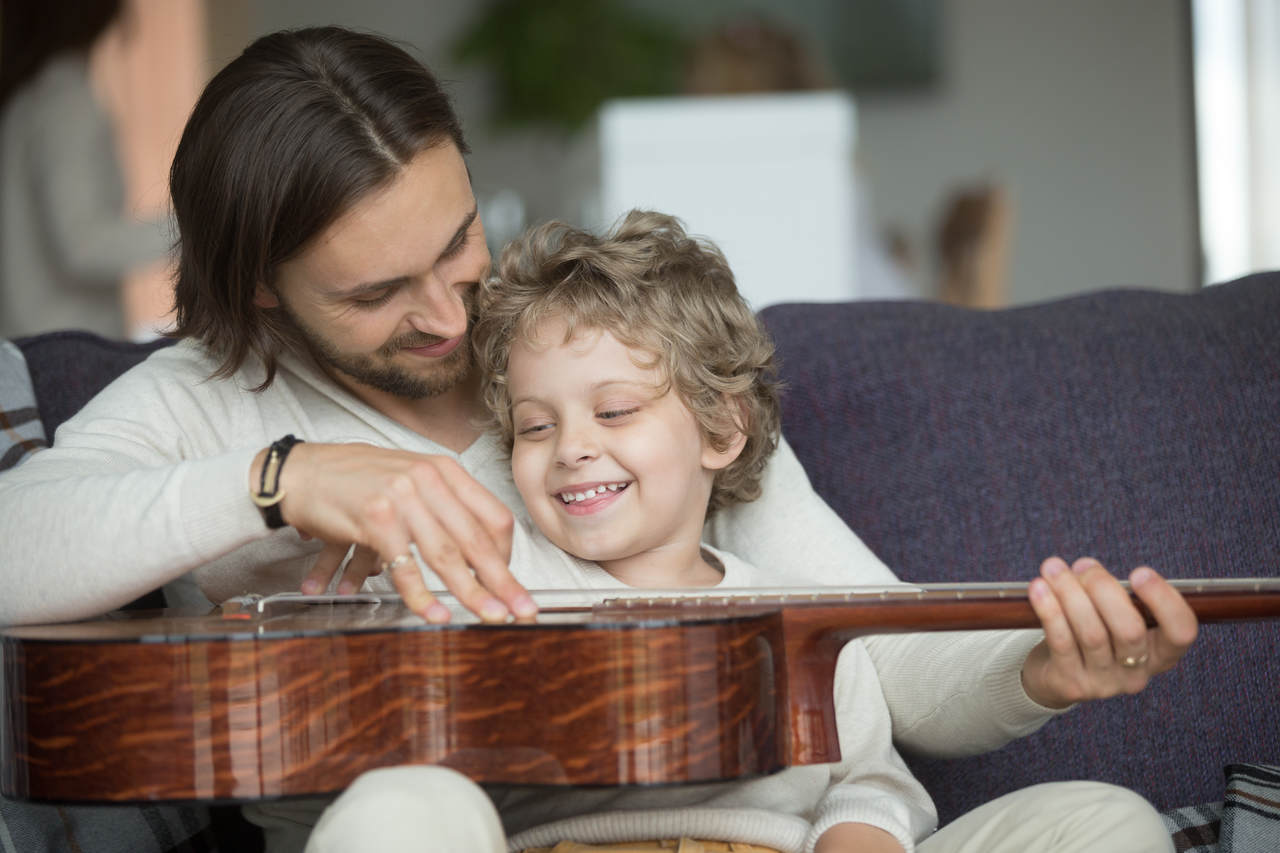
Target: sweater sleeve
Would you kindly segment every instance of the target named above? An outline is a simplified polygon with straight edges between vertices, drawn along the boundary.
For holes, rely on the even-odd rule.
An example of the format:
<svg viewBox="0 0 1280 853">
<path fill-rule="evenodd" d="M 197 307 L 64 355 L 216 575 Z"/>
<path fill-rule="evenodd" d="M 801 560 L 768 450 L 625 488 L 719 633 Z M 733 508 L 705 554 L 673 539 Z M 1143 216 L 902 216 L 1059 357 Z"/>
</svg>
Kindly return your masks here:
<svg viewBox="0 0 1280 853">
<path fill-rule="evenodd" d="M 890 715 L 878 683 L 876 671 L 862 642 L 856 640 L 845 645 L 838 658 L 834 682 L 834 702 L 842 761 L 829 766 L 832 784 L 816 808 L 805 849 L 809 853 L 823 833 L 840 823 L 866 823 L 888 832 L 910 853 L 916 841 L 936 829 L 937 817 L 932 801 L 923 787 L 913 776 L 893 746 Z"/>
<path fill-rule="evenodd" d="M 1035 731 L 1057 712 L 1033 703 L 1021 685 L 1021 668 L 1031 648 L 1039 641 L 1040 632 L 937 632 L 878 635 L 866 638 L 866 645 L 877 670 L 892 719 L 895 739 L 907 750 L 933 756 L 978 754 Z M 813 489 L 803 468 L 784 439 L 764 472 L 762 497 L 753 502 L 728 508 L 710 518 L 705 535 L 712 544 L 766 570 L 783 575 L 793 574 L 808 583 L 844 586 L 900 583 L 891 570 L 859 539 Z"/>
<path fill-rule="evenodd" d="M 885 634 L 868 637 L 863 640 L 877 671 L 892 718 L 895 741 L 907 751 L 934 757 L 956 757 L 994 750 L 1015 739 L 1033 733 L 1053 717 L 1070 709 L 1055 710 L 1039 705 L 1027 695 L 1021 681 L 1021 669 L 1030 651 L 1044 636 L 1040 630 Z"/>
<path fill-rule="evenodd" d="M 58 430 L 56 444 L 0 477 L 0 585 L 0 624 L 25 624 L 85 618 L 119 606 L 245 544 L 269 535 L 252 503 L 247 500 L 247 472 L 257 449 L 249 423 L 222 432 L 245 440 L 245 447 L 225 447 L 212 438 L 238 416 L 233 401 L 218 398 L 195 401 L 197 393 L 217 394 L 208 383 L 151 370 L 146 361 L 105 390 Z"/>
</svg>

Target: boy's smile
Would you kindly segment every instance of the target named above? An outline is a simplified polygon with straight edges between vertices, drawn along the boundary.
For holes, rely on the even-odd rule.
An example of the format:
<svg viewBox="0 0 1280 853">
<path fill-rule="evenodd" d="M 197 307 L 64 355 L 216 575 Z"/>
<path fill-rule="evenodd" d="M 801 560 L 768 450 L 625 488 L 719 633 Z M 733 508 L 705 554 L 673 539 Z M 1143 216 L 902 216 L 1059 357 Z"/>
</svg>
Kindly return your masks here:
<svg viewBox="0 0 1280 853">
<path fill-rule="evenodd" d="M 709 496 L 719 456 L 707 448 L 696 420 L 647 353 L 629 348 L 607 331 L 585 328 L 565 343 L 565 323 L 555 318 L 540 325 L 533 341 L 519 340 L 512 344 L 508 367 L 514 437 L 511 471 L 533 521 L 552 542 L 571 554 L 597 562 L 616 577 L 633 586 L 709 585 L 720 577 L 702 561 L 699 546 Z"/>
</svg>

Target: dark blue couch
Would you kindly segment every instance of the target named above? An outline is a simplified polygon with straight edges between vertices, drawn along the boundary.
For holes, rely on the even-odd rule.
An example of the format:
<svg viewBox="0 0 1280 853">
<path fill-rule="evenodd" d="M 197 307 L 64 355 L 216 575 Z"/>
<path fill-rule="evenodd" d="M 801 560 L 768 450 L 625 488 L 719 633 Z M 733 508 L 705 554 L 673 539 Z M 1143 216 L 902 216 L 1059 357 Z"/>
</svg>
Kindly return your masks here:
<svg viewBox="0 0 1280 853">
<path fill-rule="evenodd" d="M 1046 555 L 1094 556 L 1117 571 L 1147 563 L 1171 577 L 1280 576 L 1280 274 L 1265 274 L 1187 295 L 1145 291 L 1108 291 L 1004 311 L 978 312 L 929 303 L 868 303 L 774 306 L 762 313 L 776 340 L 784 380 L 784 430 L 817 488 L 866 543 L 904 578 L 918 582 L 1030 580 Z M 1112 781 L 1140 791 L 1163 809 L 1223 798 L 1223 766 L 1230 762 L 1280 763 L 1280 622 L 1205 626 L 1187 659 L 1141 694 L 1082 706 L 1028 738 L 986 756 L 960 760 L 913 760 L 913 767 L 935 797 L 943 822 L 998 794 L 1040 781 L 1079 778 Z"/>
<path fill-rule="evenodd" d="M 905 579 L 921 582 L 1028 580 L 1046 555 L 1094 555 L 1117 570 L 1147 563 L 1173 577 L 1280 576 L 1280 274 L 1269 273 L 1190 295 L 1116 290 L 999 312 L 976 312 L 923 302 L 774 306 L 762 313 L 776 340 L 785 381 L 785 431 L 821 493 L 878 554 Z M 996 795 L 1034 782 L 1073 778 L 1109 780 L 1139 790 L 1163 808 L 1223 799 L 1222 766 L 1233 761 L 1280 763 L 1280 622 L 1206 626 L 1185 662 L 1142 694 L 1083 706 L 1030 737 L 984 757 L 943 761 L 913 759 L 913 766 L 936 799 L 944 821 Z M 34 379 L 39 406 L 49 432 L 109 380 L 146 355 L 150 348 L 110 343 L 76 332 L 20 340 Z"/>
</svg>

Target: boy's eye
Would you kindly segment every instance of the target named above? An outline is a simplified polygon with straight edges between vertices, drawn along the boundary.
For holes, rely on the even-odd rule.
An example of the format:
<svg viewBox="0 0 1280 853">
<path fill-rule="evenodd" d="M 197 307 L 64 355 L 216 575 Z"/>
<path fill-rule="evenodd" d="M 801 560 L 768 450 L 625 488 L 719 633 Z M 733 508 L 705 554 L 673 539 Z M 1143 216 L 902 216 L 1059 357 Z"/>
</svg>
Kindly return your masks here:
<svg viewBox="0 0 1280 853">
<path fill-rule="evenodd" d="M 606 420 L 614 420 L 622 418 L 635 413 L 638 411 L 638 407 L 633 407 L 622 409 L 611 409 L 597 413 L 597 417 Z"/>
<path fill-rule="evenodd" d="M 536 438 L 546 434 L 554 426 L 550 423 L 544 422 L 521 425 L 516 431 L 516 435 L 528 438 Z"/>
</svg>

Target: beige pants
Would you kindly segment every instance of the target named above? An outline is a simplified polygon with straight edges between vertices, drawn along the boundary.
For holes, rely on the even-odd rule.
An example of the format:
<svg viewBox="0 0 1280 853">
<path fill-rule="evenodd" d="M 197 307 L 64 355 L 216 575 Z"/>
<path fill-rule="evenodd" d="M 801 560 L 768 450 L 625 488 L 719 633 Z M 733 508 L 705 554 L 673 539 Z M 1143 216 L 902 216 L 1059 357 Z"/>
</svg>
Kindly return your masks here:
<svg viewBox="0 0 1280 853">
<path fill-rule="evenodd" d="M 247 809 L 246 816 L 265 827 L 270 853 L 326 853 L 508 853 L 499 817 L 483 790 L 456 772 L 437 767 L 397 767 L 373 771 L 362 776 L 314 821 L 324 804 L 286 803 Z M 1058 782 L 1029 787 L 998 798 L 954 820 L 917 844 L 918 853 L 1173 853 L 1174 847 L 1158 813 L 1145 799 L 1127 789 L 1096 782 Z M 605 848 L 577 847 L 550 849 L 580 852 Z M 608 852 L 623 853 L 625 846 Z"/>
<path fill-rule="evenodd" d="M 613 844 L 582 844 L 570 841 L 561 842 L 552 847 L 527 848 L 521 853 L 654 853 L 654 851 L 668 851 L 668 853 L 779 853 L 774 849 L 749 844 L 730 842 L 702 841 L 686 838 L 681 839 L 638 842 L 628 842 Z"/>
</svg>

